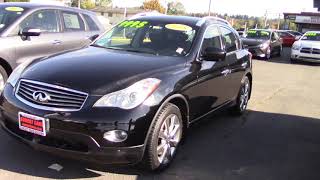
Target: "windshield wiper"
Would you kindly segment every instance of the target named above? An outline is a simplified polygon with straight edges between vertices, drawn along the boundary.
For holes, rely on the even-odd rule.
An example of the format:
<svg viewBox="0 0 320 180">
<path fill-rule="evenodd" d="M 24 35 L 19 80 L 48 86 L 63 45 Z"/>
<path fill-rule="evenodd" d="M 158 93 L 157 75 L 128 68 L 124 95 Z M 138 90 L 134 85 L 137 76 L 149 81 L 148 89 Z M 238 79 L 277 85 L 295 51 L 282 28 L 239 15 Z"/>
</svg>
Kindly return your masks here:
<svg viewBox="0 0 320 180">
<path fill-rule="evenodd" d="M 122 50 L 130 52 L 143 53 L 144 53 L 156 55 L 159 55 L 157 53 L 150 51 L 145 50 L 131 49 L 120 49 L 118 50 Z"/>
<path fill-rule="evenodd" d="M 102 48 L 107 49 L 105 48 L 107 47 L 103 46 L 96 44 L 91 44 L 90 46 Z"/>
</svg>

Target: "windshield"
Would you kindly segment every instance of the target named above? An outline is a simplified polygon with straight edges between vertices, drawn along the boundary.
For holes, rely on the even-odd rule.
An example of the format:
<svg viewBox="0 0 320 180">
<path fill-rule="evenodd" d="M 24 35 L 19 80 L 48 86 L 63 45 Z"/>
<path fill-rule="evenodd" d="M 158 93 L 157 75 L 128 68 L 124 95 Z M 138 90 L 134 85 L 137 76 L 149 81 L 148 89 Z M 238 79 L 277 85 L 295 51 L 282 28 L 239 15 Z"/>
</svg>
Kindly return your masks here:
<svg viewBox="0 0 320 180">
<path fill-rule="evenodd" d="M 251 30 L 247 31 L 247 33 L 246 38 L 253 39 L 263 39 L 267 40 L 270 39 L 270 33 L 269 31 L 255 30 Z"/>
<path fill-rule="evenodd" d="M 320 32 L 307 32 L 302 38 L 302 40 L 316 41 L 320 41 Z"/>
<path fill-rule="evenodd" d="M 158 55 L 163 56 L 184 56 L 189 53 L 193 42 L 195 38 L 196 30 L 195 28 L 189 25 L 177 23 L 167 23 L 152 21 L 145 21 L 134 20 L 130 21 L 125 21 L 116 26 L 111 30 L 105 34 L 92 45 L 97 46 L 105 48 L 112 49 L 142 53 L 146 53 Z"/>
<path fill-rule="evenodd" d="M 26 9 L 19 7 L 1 7 L 0 10 L 0 33 L 4 31 L 7 27 L 18 19 L 26 10 Z"/>
<path fill-rule="evenodd" d="M 294 31 L 290 31 L 288 32 L 296 36 L 301 36 L 302 34 L 298 32 Z"/>
</svg>

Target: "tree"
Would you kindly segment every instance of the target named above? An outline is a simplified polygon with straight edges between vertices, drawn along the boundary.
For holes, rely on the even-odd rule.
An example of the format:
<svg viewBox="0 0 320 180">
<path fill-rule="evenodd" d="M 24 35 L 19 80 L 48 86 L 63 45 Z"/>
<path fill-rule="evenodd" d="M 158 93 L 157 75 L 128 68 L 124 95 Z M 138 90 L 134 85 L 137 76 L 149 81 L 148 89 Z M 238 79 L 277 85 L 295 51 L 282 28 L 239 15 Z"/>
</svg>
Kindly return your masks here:
<svg viewBox="0 0 320 180">
<path fill-rule="evenodd" d="M 96 0 L 96 5 L 99 6 L 105 6 L 105 7 L 111 4 L 112 2 L 112 0 Z"/>
<path fill-rule="evenodd" d="M 4 0 L 4 2 L 29 2 L 29 0 Z"/>
<path fill-rule="evenodd" d="M 93 9 L 95 7 L 95 3 L 90 0 L 80 0 L 80 7 L 83 9 Z M 73 0 L 72 2 L 72 6 L 77 7 L 78 7 L 78 4 L 79 0 Z"/>
<path fill-rule="evenodd" d="M 146 0 L 143 4 L 143 8 L 146 10 L 155 10 L 161 13 L 165 13 L 165 8 L 160 4 L 159 0 Z"/>
<path fill-rule="evenodd" d="M 184 5 L 180 2 L 170 2 L 168 5 L 168 14 L 175 15 L 184 15 L 186 11 Z"/>
</svg>

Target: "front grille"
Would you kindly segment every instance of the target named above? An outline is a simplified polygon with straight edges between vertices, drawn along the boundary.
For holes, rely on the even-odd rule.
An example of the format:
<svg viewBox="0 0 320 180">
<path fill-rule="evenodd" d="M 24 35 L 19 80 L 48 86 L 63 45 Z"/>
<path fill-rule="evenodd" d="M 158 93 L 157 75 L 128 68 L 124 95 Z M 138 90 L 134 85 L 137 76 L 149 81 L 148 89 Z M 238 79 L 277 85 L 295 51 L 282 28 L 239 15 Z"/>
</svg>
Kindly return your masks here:
<svg viewBox="0 0 320 180">
<path fill-rule="evenodd" d="M 16 97 L 23 102 L 31 106 L 39 109 L 55 111 L 77 111 L 81 109 L 85 101 L 89 94 L 78 91 L 58 86 L 45 83 L 22 79 L 24 80 L 20 80 L 19 84 L 16 91 Z M 34 98 L 34 92 L 39 92 L 44 93 L 50 97 L 48 100 L 42 102 L 38 99 Z"/>
<path fill-rule="evenodd" d="M 313 54 L 320 54 L 320 49 L 314 48 L 303 48 L 299 51 L 302 53 Z"/>
</svg>

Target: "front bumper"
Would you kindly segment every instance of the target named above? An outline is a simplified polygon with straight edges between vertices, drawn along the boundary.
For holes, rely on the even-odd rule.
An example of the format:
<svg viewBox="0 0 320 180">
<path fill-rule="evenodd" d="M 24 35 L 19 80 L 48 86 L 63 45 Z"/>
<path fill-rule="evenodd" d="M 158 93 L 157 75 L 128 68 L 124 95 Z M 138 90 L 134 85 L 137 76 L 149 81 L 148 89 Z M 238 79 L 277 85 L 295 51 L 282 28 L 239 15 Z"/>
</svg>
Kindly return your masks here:
<svg viewBox="0 0 320 180">
<path fill-rule="evenodd" d="M 296 50 L 292 49 L 291 52 L 291 59 L 298 61 L 313 62 L 320 63 L 320 54 L 303 53 L 299 50 Z"/>
<path fill-rule="evenodd" d="M 14 88 L 7 84 L 0 98 L 0 116 L 1 114 L 0 124 L 7 132 L 28 145 L 37 150 L 51 153 L 60 156 L 103 164 L 133 164 L 137 163 L 142 159 L 144 152 L 144 145 L 146 136 L 153 117 L 156 112 L 157 107 L 153 107 L 142 106 L 132 110 L 111 109 L 101 108 L 92 108 L 92 106 L 85 107 L 81 110 L 76 112 L 53 112 L 36 109 L 25 104 L 18 100 L 14 94 Z M 18 112 L 24 112 L 49 119 L 49 129 L 46 137 L 36 135 L 20 130 L 18 123 Z M 117 143 L 109 142 L 103 139 L 103 134 L 108 131 L 116 129 L 120 129 L 128 132 L 128 139 L 121 143 Z M 93 102 L 99 97 L 92 97 Z M 90 98 L 87 99 L 90 103 Z"/>
<path fill-rule="evenodd" d="M 258 46 L 253 46 L 255 47 L 249 47 L 248 50 L 254 57 L 260 57 L 262 58 L 266 56 L 267 49 L 262 48 Z"/>
</svg>

